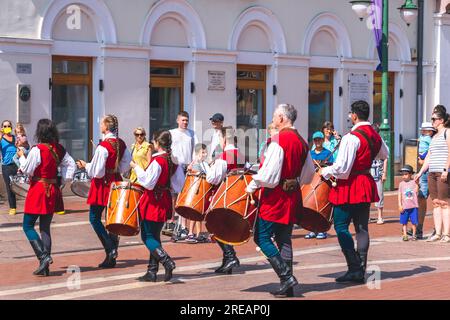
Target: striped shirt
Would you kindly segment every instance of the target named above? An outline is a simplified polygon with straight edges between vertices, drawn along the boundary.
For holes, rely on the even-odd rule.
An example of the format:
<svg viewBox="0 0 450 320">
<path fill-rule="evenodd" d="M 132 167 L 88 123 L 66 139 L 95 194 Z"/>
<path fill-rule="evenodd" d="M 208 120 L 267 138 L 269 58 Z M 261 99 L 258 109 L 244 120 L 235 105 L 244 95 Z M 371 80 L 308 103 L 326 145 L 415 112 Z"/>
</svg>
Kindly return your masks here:
<svg viewBox="0 0 450 320">
<path fill-rule="evenodd" d="M 429 168 L 429 172 L 443 172 L 447 165 L 447 161 L 449 153 L 448 146 L 444 134 L 447 129 L 446 129 L 440 134 L 438 134 L 432 139 L 429 150 L 430 154 Z"/>
</svg>

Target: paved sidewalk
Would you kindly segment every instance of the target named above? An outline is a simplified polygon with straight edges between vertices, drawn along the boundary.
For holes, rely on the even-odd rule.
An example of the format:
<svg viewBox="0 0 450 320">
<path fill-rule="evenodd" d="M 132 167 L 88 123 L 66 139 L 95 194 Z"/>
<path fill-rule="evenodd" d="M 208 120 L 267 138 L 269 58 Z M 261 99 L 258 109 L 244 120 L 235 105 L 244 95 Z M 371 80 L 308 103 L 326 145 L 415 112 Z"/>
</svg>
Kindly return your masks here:
<svg viewBox="0 0 450 320">
<path fill-rule="evenodd" d="M 38 263 L 21 228 L 22 215 L 19 208 L 17 216 L 8 216 L 5 204 L 0 206 L 0 257 L 0 299 L 137 299 L 174 299 L 205 300 L 214 299 L 237 300 L 262 300 L 273 299 L 269 292 L 277 287 L 278 279 L 263 255 L 257 251 L 253 240 L 235 248 L 242 263 L 234 275 L 217 276 L 213 271 L 221 262 L 220 250 L 215 243 L 203 244 L 171 243 L 168 237 L 163 236 L 163 245 L 176 262 L 173 281 L 164 284 L 160 275 L 157 283 L 142 283 L 135 280 L 144 273 L 147 267 L 148 254 L 139 237 L 122 237 L 120 247 L 117 268 L 104 270 L 97 268 L 97 264 L 103 260 L 104 252 L 88 221 L 88 208 L 84 199 L 70 197 L 65 200 L 66 215 L 54 217 L 52 228 L 53 246 L 51 272 L 51 277 L 36 277 L 31 274 Z M 402 242 L 396 207 L 396 194 L 386 196 L 385 225 L 370 224 L 371 246 L 369 257 L 369 266 L 380 273 L 369 272 L 369 278 L 379 278 L 379 282 L 369 281 L 369 285 L 341 285 L 335 283 L 334 278 L 346 270 L 345 261 L 339 248 L 334 230 L 330 230 L 328 240 L 303 239 L 308 232 L 302 229 L 295 229 L 293 235 L 294 259 L 294 270 L 300 284 L 295 290 L 295 299 L 329 300 L 336 299 L 446 299 L 450 298 L 450 288 L 445 280 L 450 276 L 450 244 L 430 243 L 423 241 Z M 79 270 L 80 288 L 72 287 L 74 276 L 70 268 Z M 426 219 L 425 230 L 427 234 L 431 233 L 433 224 L 429 214 Z M 373 209 L 371 214 L 374 218 L 377 212 Z"/>
</svg>

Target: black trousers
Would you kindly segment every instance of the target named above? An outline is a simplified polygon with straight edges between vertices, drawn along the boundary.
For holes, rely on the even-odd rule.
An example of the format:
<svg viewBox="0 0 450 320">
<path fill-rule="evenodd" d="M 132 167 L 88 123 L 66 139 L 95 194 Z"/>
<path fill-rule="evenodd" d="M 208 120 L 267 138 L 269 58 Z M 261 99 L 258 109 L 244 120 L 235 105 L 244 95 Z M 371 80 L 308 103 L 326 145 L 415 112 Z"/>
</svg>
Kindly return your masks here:
<svg viewBox="0 0 450 320">
<path fill-rule="evenodd" d="M 16 175 L 18 170 L 17 166 L 13 163 L 14 164 L 6 165 L 2 165 L 2 173 L 6 188 L 9 205 L 10 208 L 15 209 L 16 207 L 16 195 L 12 192 L 10 184 L 10 178 L 8 177 Z"/>
</svg>

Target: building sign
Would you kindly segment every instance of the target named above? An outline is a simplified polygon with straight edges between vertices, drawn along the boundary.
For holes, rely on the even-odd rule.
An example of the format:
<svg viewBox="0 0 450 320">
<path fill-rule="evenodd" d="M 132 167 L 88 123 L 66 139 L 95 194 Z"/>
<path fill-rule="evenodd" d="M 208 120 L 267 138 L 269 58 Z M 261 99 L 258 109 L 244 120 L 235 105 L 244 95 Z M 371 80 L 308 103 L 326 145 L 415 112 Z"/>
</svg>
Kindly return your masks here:
<svg viewBox="0 0 450 320">
<path fill-rule="evenodd" d="M 31 74 L 32 72 L 32 64 L 30 63 L 17 63 L 16 66 L 16 73 L 19 74 Z"/>
<path fill-rule="evenodd" d="M 18 87 L 18 114 L 17 112 L 18 117 L 17 121 L 26 124 L 31 122 L 31 86 L 29 85 L 19 84 Z"/>
<path fill-rule="evenodd" d="M 358 74 L 350 73 L 348 81 L 349 93 L 349 98 L 350 106 L 353 102 L 361 100 L 365 101 L 369 103 L 370 99 L 370 82 L 368 74 Z"/>
<path fill-rule="evenodd" d="M 225 90 L 225 71 L 208 71 L 208 90 L 221 90 L 221 91 Z"/>
</svg>

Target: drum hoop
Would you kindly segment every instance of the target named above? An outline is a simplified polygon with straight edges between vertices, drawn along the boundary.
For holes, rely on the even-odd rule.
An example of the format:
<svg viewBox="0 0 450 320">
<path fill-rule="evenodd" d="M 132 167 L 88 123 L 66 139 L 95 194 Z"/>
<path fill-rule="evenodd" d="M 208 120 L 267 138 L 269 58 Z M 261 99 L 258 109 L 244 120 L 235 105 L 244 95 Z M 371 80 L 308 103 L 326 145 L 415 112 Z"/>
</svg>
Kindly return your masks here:
<svg viewBox="0 0 450 320">
<path fill-rule="evenodd" d="M 193 187 L 201 177 L 201 175 L 191 175 L 195 177 L 194 180 L 194 181 L 189 187 L 189 188 L 186 193 L 193 188 Z M 184 195 L 184 185 L 180 193 L 178 194 L 176 204 L 175 206 L 178 206 L 179 203 L 181 198 L 180 197 L 183 193 Z M 195 207 L 204 197 L 204 196 L 193 206 Z M 206 192 L 208 192 L 212 189 L 212 185 L 210 188 L 211 189 Z M 205 194 L 206 196 L 206 193 Z"/>
<path fill-rule="evenodd" d="M 145 192 L 139 187 L 134 186 L 136 185 L 119 185 L 115 184 L 111 186 L 112 191 L 113 190 L 117 190 L 121 189 L 130 190 L 136 191 L 143 194 Z"/>
</svg>

